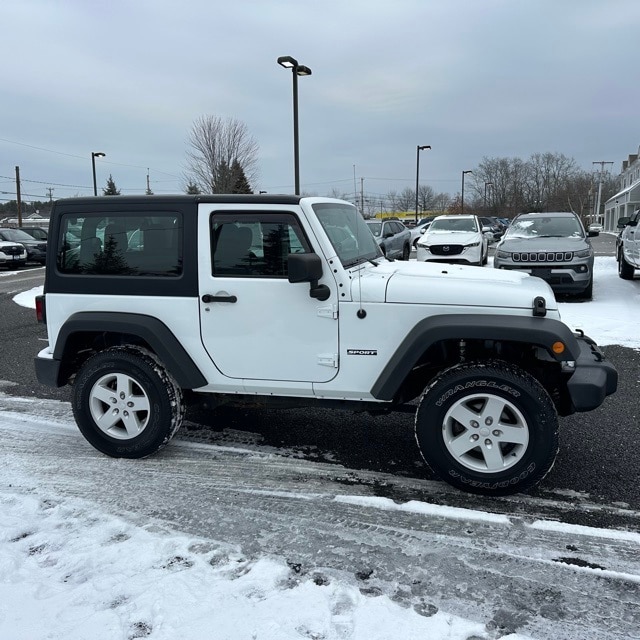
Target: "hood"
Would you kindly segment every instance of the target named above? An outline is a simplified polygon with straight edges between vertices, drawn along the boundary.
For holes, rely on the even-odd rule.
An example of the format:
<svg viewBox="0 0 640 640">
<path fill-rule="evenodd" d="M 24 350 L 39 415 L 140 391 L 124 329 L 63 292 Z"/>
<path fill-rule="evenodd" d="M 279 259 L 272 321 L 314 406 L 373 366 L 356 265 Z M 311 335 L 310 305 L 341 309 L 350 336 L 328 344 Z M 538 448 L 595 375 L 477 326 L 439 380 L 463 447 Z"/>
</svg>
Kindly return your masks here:
<svg viewBox="0 0 640 640">
<path fill-rule="evenodd" d="M 368 302 L 382 302 L 412 304 L 423 304 L 522 309 L 531 310 L 535 297 L 542 296 L 545 300 L 547 310 L 557 310 L 557 304 L 552 289 L 544 280 L 516 271 L 448 264 L 423 262 L 382 261 L 377 267 L 369 265 L 362 268 L 360 275 L 354 274 L 352 281 L 352 299 L 360 299 L 359 287 L 362 287 L 362 300 Z"/>
<path fill-rule="evenodd" d="M 481 236 L 480 232 L 474 231 L 431 231 L 429 230 L 422 236 L 418 243 L 430 245 L 437 244 L 461 244 L 463 245 L 478 242 Z"/>
<path fill-rule="evenodd" d="M 578 237 L 568 237 L 545 237 L 533 238 L 529 237 L 525 238 L 512 237 L 503 239 L 496 247 L 496 250 L 501 250 L 511 252 L 555 252 L 578 251 L 588 248 L 589 244 L 584 238 Z"/>
</svg>

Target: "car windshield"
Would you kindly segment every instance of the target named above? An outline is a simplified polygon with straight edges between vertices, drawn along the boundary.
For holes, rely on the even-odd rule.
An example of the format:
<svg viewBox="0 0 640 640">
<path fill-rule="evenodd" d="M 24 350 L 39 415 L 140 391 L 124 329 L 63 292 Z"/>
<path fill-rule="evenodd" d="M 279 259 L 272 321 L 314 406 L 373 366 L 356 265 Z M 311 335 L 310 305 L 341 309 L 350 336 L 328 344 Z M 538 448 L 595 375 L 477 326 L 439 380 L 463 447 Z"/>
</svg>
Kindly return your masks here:
<svg viewBox="0 0 640 640">
<path fill-rule="evenodd" d="M 382 223 L 380 222 L 371 222 L 367 221 L 367 224 L 370 230 L 375 237 L 380 237 L 382 230 Z"/>
<path fill-rule="evenodd" d="M 21 231 L 17 229 L 0 229 L 0 237 L 6 241 L 21 242 L 27 241 L 28 242 L 33 242 L 34 238 L 25 232 Z"/>
<path fill-rule="evenodd" d="M 472 232 L 477 231 L 476 223 L 474 218 L 442 218 L 434 220 L 429 228 L 429 232 L 438 231 L 449 231 Z"/>
<path fill-rule="evenodd" d="M 566 216 L 558 217 L 541 215 L 541 216 L 521 218 L 513 221 L 508 230 L 505 237 L 511 238 L 558 237 L 571 237 L 582 238 L 584 235 L 580 224 L 578 220 L 575 216 Z"/>
<path fill-rule="evenodd" d="M 342 264 L 346 268 L 354 266 L 366 260 L 371 260 L 382 256 L 380 248 L 369 227 L 353 205 L 334 203 L 318 203 L 311 206 L 328 236 Z"/>
</svg>

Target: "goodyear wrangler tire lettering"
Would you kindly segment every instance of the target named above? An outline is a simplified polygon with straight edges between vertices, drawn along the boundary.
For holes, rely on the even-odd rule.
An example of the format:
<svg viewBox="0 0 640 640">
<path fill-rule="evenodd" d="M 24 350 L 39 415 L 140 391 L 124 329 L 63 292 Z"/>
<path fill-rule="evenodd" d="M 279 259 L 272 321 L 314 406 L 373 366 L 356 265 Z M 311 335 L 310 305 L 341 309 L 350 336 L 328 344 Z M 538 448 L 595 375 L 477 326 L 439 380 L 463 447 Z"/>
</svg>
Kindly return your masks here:
<svg viewBox="0 0 640 640">
<path fill-rule="evenodd" d="M 529 374 L 515 365 L 500 361 L 471 362 L 458 365 L 440 374 L 429 386 L 423 395 L 416 415 L 415 434 L 423 459 L 437 475 L 457 488 L 486 495 L 504 495 L 523 491 L 540 482 L 552 467 L 558 450 L 558 419 L 552 400 L 539 382 Z"/>
</svg>

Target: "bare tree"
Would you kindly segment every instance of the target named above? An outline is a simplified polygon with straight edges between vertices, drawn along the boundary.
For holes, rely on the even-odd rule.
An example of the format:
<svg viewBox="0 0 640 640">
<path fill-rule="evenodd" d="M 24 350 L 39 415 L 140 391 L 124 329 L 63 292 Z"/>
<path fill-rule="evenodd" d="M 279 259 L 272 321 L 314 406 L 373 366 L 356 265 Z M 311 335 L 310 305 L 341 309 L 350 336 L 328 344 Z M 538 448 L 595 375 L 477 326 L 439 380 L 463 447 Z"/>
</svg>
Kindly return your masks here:
<svg viewBox="0 0 640 640">
<path fill-rule="evenodd" d="M 432 187 L 425 185 L 419 185 L 418 192 L 418 204 L 422 211 L 426 211 L 430 210 L 434 207 L 436 199 L 436 195 Z"/>
<path fill-rule="evenodd" d="M 397 203 L 400 211 L 405 212 L 415 210 L 415 190 L 409 187 L 405 187 L 399 195 Z"/>
<path fill-rule="evenodd" d="M 245 124 L 233 118 L 223 118 L 209 115 L 200 117 L 193 124 L 188 142 L 187 161 L 188 182 L 195 184 L 202 193 L 232 193 L 238 179 L 231 167 L 240 166 L 249 185 L 256 183 L 258 175 L 258 144 L 249 133 Z"/>
</svg>

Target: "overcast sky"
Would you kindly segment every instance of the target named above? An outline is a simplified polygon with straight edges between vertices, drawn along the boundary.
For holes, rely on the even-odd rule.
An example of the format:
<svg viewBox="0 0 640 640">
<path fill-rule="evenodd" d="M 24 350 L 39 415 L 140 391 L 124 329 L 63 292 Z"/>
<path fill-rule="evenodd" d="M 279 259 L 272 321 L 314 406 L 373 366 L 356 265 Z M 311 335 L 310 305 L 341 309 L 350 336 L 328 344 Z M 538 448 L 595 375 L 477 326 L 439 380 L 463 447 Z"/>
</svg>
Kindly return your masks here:
<svg viewBox="0 0 640 640">
<path fill-rule="evenodd" d="M 147 168 L 154 193 L 176 193 L 183 190 L 187 140 L 194 121 L 205 114 L 240 119 L 260 146 L 260 178 L 253 190 L 293 193 L 292 73 L 276 64 L 277 56 L 290 55 L 312 69 L 312 76 L 299 78 L 300 166 L 302 191 L 326 196 L 334 188 L 353 198 L 354 186 L 372 197 L 416 185 L 416 145 L 432 145 L 420 154 L 420 179 L 438 192 L 459 193 L 462 170 L 473 169 L 485 157 L 527 157 L 536 152 L 564 153 L 590 171 L 594 161 L 612 161 L 611 170 L 618 174 L 623 159 L 639 150 L 640 96 L 637 67 L 640 26 L 640 2 L 634 0 L 317 0 L 182 0 L 1 0 L 0 14 L 3 79 L 0 85 L 0 187 L 2 200 L 15 199 L 15 165 L 20 167 L 24 200 L 53 198 L 92 194 L 91 151 L 107 153 L 96 161 L 98 187 L 103 188 L 110 172 L 123 194 L 145 193 Z"/>
</svg>

